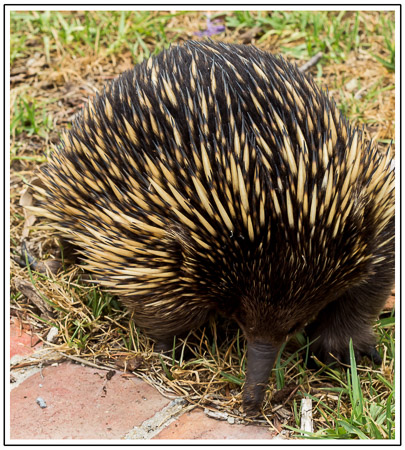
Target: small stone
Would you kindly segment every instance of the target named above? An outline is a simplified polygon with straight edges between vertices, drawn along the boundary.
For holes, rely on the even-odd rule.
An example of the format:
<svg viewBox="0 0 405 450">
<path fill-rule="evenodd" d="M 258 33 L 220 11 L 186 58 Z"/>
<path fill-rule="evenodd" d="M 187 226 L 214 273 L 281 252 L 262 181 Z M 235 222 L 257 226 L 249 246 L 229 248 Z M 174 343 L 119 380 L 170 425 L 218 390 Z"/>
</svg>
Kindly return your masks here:
<svg viewBox="0 0 405 450">
<path fill-rule="evenodd" d="M 47 407 L 46 402 L 40 397 L 39 396 L 36 400 L 36 402 L 40 407 L 41 408 L 43 409 Z"/>
<path fill-rule="evenodd" d="M 58 328 L 56 327 L 52 327 L 49 332 L 46 338 L 47 342 L 53 343 L 55 340 L 58 334 Z"/>
</svg>

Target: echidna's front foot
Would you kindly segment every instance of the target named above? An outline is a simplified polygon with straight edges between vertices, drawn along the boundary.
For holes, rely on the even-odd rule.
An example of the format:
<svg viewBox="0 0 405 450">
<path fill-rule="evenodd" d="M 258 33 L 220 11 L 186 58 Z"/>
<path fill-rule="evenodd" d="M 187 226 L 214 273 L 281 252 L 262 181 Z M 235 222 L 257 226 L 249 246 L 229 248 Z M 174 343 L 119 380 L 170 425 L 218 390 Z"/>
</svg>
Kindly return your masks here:
<svg viewBox="0 0 405 450">
<path fill-rule="evenodd" d="M 382 359 L 379 353 L 375 347 L 371 347 L 370 354 L 364 356 L 368 356 L 372 362 L 376 365 L 381 365 L 382 363 Z"/>
<path fill-rule="evenodd" d="M 357 287 L 347 291 L 340 297 L 326 306 L 318 315 L 314 322 L 310 323 L 306 330 L 311 342 L 311 350 L 320 361 L 326 364 L 339 363 L 345 365 L 350 365 L 350 340 L 352 340 L 355 359 L 357 364 L 361 363 L 363 357 L 367 357 L 373 365 L 379 365 L 382 361 L 381 357 L 376 349 L 376 339 L 372 327 L 373 322 L 382 308 L 389 292 L 391 280 L 382 268 L 378 268 L 373 277 L 372 281 L 366 282 Z M 314 360 L 312 365 L 316 366 Z"/>
<path fill-rule="evenodd" d="M 329 335 L 327 337 L 320 335 L 316 341 L 311 346 L 311 350 L 312 352 L 318 360 L 327 365 L 341 364 L 342 365 L 350 365 L 350 351 L 349 344 L 350 338 L 345 338 L 343 339 L 339 336 L 332 337 Z M 353 347 L 356 364 L 360 364 L 363 358 L 366 357 L 375 365 L 379 365 L 382 363 L 382 359 L 374 344 L 374 339 L 373 337 L 365 341 L 361 339 L 361 343 L 353 339 Z M 308 368 L 313 369 L 317 368 L 315 360 L 311 358 L 308 362 Z"/>
</svg>

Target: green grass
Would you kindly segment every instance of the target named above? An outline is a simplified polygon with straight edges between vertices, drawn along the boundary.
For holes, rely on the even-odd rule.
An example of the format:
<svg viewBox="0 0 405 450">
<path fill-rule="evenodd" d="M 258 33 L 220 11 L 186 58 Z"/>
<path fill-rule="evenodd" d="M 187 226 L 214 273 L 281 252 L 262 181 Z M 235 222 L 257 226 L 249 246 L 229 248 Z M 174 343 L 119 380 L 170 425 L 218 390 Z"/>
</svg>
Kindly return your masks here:
<svg viewBox="0 0 405 450">
<path fill-rule="evenodd" d="M 387 53 L 387 57 L 383 58 L 373 53 L 374 58 L 390 71 L 393 72 L 395 71 L 395 44 L 394 37 L 395 25 L 392 20 L 387 20 L 387 17 L 382 16 L 379 22 L 379 27 L 377 31 L 380 33 L 384 40 Z"/>
<path fill-rule="evenodd" d="M 91 348 L 93 342 L 97 341 L 105 332 L 106 324 L 102 325 L 106 320 L 107 317 L 114 317 L 118 311 L 122 309 L 116 299 L 116 298 L 105 292 L 101 291 L 99 287 L 95 286 L 83 290 L 78 282 L 74 288 L 80 300 L 81 305 L 70 305 L 66 315 L 69 319 L 64 322 L 64 330 L 67 342 L 70 347 L 81 349 Z M 125 347 L 132 351 L 132 342 L 131 335 L 124 333 L 121 336 Z"/>
<path fill-rule="evenodd" d="M 47 105 L 48 105 L 56 100 L 48 99 L 40 102 L 26 94 L 22 94 L 15 99 L 13 106 L 13 113 L 10 123 L 10 132 L 12 137 L 15 138 L 24 132 L 29 136 L 37 135 L 41 137 L 46 137 L 53 128 L 53 117 L 47 110 Z"/>
<path fill-rule="evenodd" d="M 97 55 L 101 48 L 107 49 L 107 53 L 119 53 L 130 49 L 134 59 L 137 63 L 150 53 L 151 43 L 153 43 L 153 53 L 157 53 L 174 41 L 184 36 L 186 29 L 180 27 L 167 29 L 167 25 L 172 17 L 189 14 L 184 10 L 171 14 L 167 12 L 153 13 L 146 11 L 86 11 L 70 14 L 54 11 L 35 12 L 11 12 L 11 63 L 21 57 L 30 53 L 27 36 L 37 36 L 37 42 L 50 63 L 52 51 L 84 56 L 90 51 Z M 394 22 L 383 16 L 376 29 L 367 23 L 362 12 L 356 12 L 354 20 L 345 20 L 346 12 L 304 11 L 285 12 L 281 11 L 235 11 L 226 13 L 225 24 L 229 30 L 243 30 L 258 27 L 261 34 L 259 42 L 264 42 L 272 37 L 277 37 L 283 53 L 296 59 L 307 59 L 320 51 L 326 53 L 320 65 L 332 61 L 336 63 L 345 61 L 349 52 L 361 49 L 368 50 L 368 38 L 371 33 L 379 33 L 384 40 L 388 58 L 375 55 L 375 60 L 393 71 L 395 59 Z"/>
<path fill-rule="evenodd" d="M 265 42 L 271 37 L 277 36 L 280 47 L 285 55 L 298 59 L 307 59 L 322 50 L 324 56 L 318 67 L 331 61 L 335 63 L 344 62 L 351 51 L 357 51 L 361 49 L 367 51 L 369 47 L 368 38 L 370 34 L 377 32 L 368 23 L 361 12 L 356 12 L 354 20 L 345 20 L 346 12 L 304 11 L 294 11 L 290 12 L 278 11 L 271 12 L 265 11 L 258 12 L 250 11 L 237 11 L 226 17 L 226 24 L 229 28 L 240 29 L 248 29 L 257 27 L 263 32 L 258 42 Z M 383 36 L 387 50 L 390 56 L 386 61 L 377 56 L 376 60 L 392 69 L 395 57 L 393 32 L 394 28 L 393 22 L 384 18 L 379 25 L 378 32 Z M 362 33 L 358 33 L 361 25 Z"/>
<path fill-rule="evenodd" d="M 174 14 L 164 13 L 152 13 L 148 11 L 85 11 L 72 14 L 49 10 L 42 12 L 11 12 L 12 33 L 11 38 L 11 63 L 29 52 L 26 35 L 27 31 L 32 36 L 38 36 L 38 44 L 46 56 L 47 62 L 51 62 L 51 52 L 56 51 L 62 54 L 85 56 L 90 51 L 97 55 L 101 48 L 106 49 L 108 53 L 118 54 L 126 50 L 130 50 L 136 63 L 150 54 L 149 46 L 152 41 L 154 45 L 154 53 L 158 53 L 183 34 L 185 30 L 181 28 L 176 29 L 170 28 L 170 42 L 167 35 L 167 23 L 172 17 L 182 15 L 186 12 L 179 12 Z"/>
</svg>

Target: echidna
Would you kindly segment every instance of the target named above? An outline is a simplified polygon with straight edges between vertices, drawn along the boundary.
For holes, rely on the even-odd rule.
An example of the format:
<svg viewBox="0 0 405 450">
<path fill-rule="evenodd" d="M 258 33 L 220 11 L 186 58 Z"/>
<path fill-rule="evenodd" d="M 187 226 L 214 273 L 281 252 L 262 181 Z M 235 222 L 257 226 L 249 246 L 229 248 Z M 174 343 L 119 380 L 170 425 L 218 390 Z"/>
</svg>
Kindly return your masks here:
<svg viewBox="0 0 405 450">
<path fill-rule="evenodd" d="M 358 358 L 365 355 L 380 363 L 371 327 L 392 286 L 394 275 L 394 175 L 390 151 L 383 153 L 365 139 L 364 132 L 348 123 L 331 99 L 307 76 L 285 60 L 250 46 L 189 42 L 162 52 L 121 75 L 87 106 L 64 135 L 41 174 L 45 188 L 41 190 L 42 201 L 38 212 L 50 219 L 55 229 L 77 247 L 87 270 L 94 272 L 98 282 L 119 296 L 134 313 L 136 325 L 157 341 L 158 348 L 166 349 L 174 337 L 202 325 L 213 311 L 234 319 L 244 332 L 248 347 L 247 375 L 243 396 L 245 411 L 258 411 L 278 351 L 287 338 L 310 323 L 308 330 L 315 354 L 328 363 L 333 357 L 347 362 L 350 337 Z"/>
</svg>

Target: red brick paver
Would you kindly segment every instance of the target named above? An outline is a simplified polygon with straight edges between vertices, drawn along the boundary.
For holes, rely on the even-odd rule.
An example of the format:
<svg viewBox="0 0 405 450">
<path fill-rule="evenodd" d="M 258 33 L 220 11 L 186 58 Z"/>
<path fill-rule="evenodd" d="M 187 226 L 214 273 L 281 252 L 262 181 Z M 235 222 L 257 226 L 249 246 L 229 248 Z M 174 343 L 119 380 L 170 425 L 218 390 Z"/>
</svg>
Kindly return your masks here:
<svg viewBox="0 0 405 450">
<path fill-rule="evenodd" d="M 232 425 L 227 422 L 214 419 L 207 417 L 202 410 L 194 410 L 189 413 L 185 413 L 176 421 L 172 423 L 152 439 L 242 439 L 273 439 L 275 435 L 263 427 L 247 425 Z"/>
<path fill-rule="evenodd" d="M 42 341 L 38 342 L 40 340 L 36 336 L 31 334 L 31 333 L 27 328 L 22 326 L 20 321 L 15 317 L 10 319 L 10 358 L 16 355 L 24 356 L 32 354 L 35 350 L 42 346 Z"/>
<path fill-rule="evenodd" d="M 56 367 L 47 367 L 42 370 L 43 379 L 40 373 L 35 374 L 11 391 L 10 432 L 11 439 L 121 439 L 132 427 L 140 425 L 170 402 L 164 398 L 154 389 L 141 380 L 134 378 L 126 379 L 118 372 L 107 382 L 106 371 L 99 370 L 70 363 L 64 363 Z M 47 407 L 43 409 L 35 402 L 39 396 L 46 402 Z"/>
</svg>

